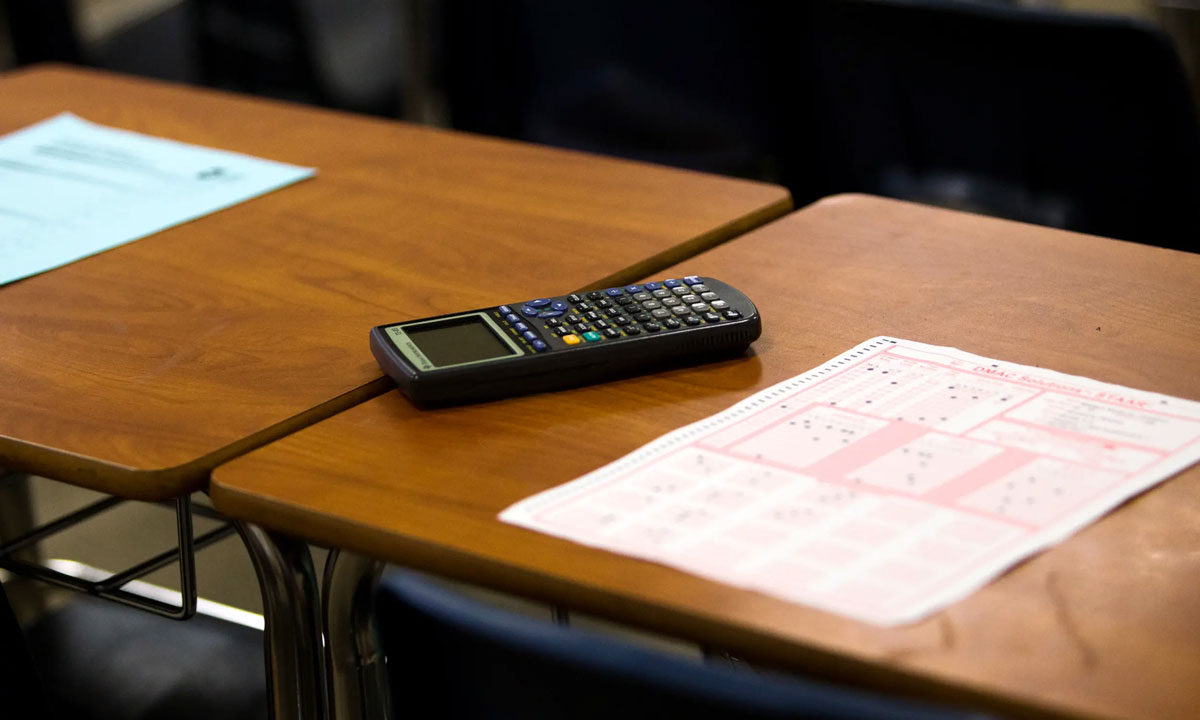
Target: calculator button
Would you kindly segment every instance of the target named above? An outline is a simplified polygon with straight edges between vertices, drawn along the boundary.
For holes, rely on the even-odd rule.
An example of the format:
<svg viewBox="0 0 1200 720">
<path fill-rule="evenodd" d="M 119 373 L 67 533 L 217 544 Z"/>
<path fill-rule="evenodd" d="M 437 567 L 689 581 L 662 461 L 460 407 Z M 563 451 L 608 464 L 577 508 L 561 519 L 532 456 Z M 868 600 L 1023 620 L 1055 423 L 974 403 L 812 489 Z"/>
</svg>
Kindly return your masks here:
<svg viewBox="0 0 1200 720">
<path fill-rule="evenodd" d="M 719 296 L 715 293 L 710 291 L 708 292 L 702 292 L 700 295 L 701 299 L 705 301 L 709 301 L 718 300 Z"/>
<path fill-rule="evenodd" d="M 552 310 L 561 311 L 566 311 L 568 308 L 568 304 L 563 301 L 553 301 L 550 306 Z"/>
<path fill-rule="evenodd" d="M 497 309 L 501 315 L 507 315 L 512 313 L 512 309 L 506 305 L 500 305 Z"/>
<path fill-rule="evenodd" d="M 604 315 L 610 318 L 617 317 L 621 315 L 621 310 L 618 308 L 609 308 L 604 311 Z"/>
<path fill-rule="evenodd" d="M 651 315 L 646 312 L 641 312 L 634 315 L 633 319 L 639 322 L 645 322 L 651 320 Z"/>
<path fill-rule="evenodd" d="M 587 331 L 590 327 L 584 323 L 577 323 L 572 326 L 573 330 L 580 333 Z"/>
<path fill-rule="evenodd" d="M 621 296 L 624 292 L 622 288 L 608 288 L 605 292 L 608 296 L 613 297 Z"/>
<path fill-rule="evenodd" d="M 671 297 L 673 298 L 666 298 L 662 300 L 662 305 L 669 307 L 675 307 L 680 305 L 681 301 L 677 298 Z"/>
<path fill-rule="evenodd" d="M 724 315 L 727 319 L 734 320 L 739 319 L 743 316 L 736 310 L 731 309 L 725 311 Z"/>
<path fill-rule="evenodd" d="M 639 301 L 645 301 L 653 299 L 653 295 L 649 292 L 644 291 L 633 295 L 633 299 Z"/>
<path fill-rule="evenodd" d="M 641 304 L 644 310 L 654 310 L 662 307 L 661 303 L 655 300 L 647 301 Z"/>
<path fill-rule="evenodd" d="M 719 314 L 712 312 L 706 312 L 702 315 L 705 321 L 711 323 L 719 322 L 722 318 Z"/>
<path fill-rule="evenodd" d="M 523 322 L 519 322 L 514 325 L 514 327 L 517 331 L 523 333 L 529 330 L 529 326 Z"/>
<path fill-rule="evenodd" d="M 614 322 L 618 325 L 622 326 L 629 325 L 632 321 L 627 317 L 622 316 L 620 317 L 614 318 Z"/>
<path fill-rule="evenodd" d="M 541 298 L 528 301 L 525 304 L 532 307 L 539 308 L 548 306 L 551 304 L 551 300 L 548 298 Z"/>
<path fill-rule="evenodd" d="M 681 296 L 680 299 L 682 302 L 690 304 L 700 302 L 699 296 L 692 294 L 686 294 L 688 295 Z"/>
<path fill-rule="evenodd" d="M 584 313 L 583 317 L 589 321 L 593 321 L 597 320 L 601 318 L 600 314 L 594 311 L 590 311 L 585 313 Z"/>
<path fill-rule="evenodd" d="M 522 333 L 523 337 L 527 340 L 531 341 L 540 340 L 539 336 L 532 330 L 527 330 Z"/>
<path fill-rule="evenodd" d="M 505 320 L 509 323 L 515 323 L 520 320 L 519 316 L 513 313 L 510 313 L 505 316 Z"/>
<path fill-rule="evenodd" d="M 596 300 L 600 299 L 604 297 L 604 293 L 600 291 L 593 291 L 588 293 L 587 293 L 586 297 L 592 300 Z"/>
<path fill-rule="evenodd" d="M 703 284 L 696 284 L 691 287 L 691 290 L 696 293 L 700 293 L 709 292 L 710 288 Z"/>
<path fill-rule="evenodd" d="M 694 285 L 702 283 L 700 276 L 686 276 L 683 278 L 683 282 L 688 285 Z"/>
<path fill-rule="evenodd" d="M 709 311 L 709 306 L 701 301 L 696 303 L 692 303 L 689 307 L 694 311 L 698 313 Z"/>
<path fill-rule="evenodd" d="M 568 300 L 572 303 L 576 303 L 576 304 L 584 302 L 584 298 L 577 294 L 572 294 L 568 296 Z"/>
<path fill-rule="evenodd" d="M 634 294 L 642 291 L 642 286 L 634 284 L 635 285 L 629 285 L 625 287 L 625 291 L 630 294 Z"/>
<path fill-rule="evenodd" d="M 541 340 L 535 340 L 531 343 L 536 352 L 543 352 L 548 348 L 547 344 Z"/>
<path fill-rule="evenodd" d="M 610 325 L 607 321 L 603 320 L 597 320 L 594 324 L 596 328 L 602 330 L 610 327 Z"/>
<path fill-rule="evenodd" d="M 621 333 L 614 328 L 610 327 L 603 330 L 604 335 L 609 338 L 617 338 L 621 336 Z"/>
<path fill-rule="evenodd" d="M 599 308 L 605 308 L 605 309 L 613 307 L 612 301 L 605 299 L 603 299 L 596 302 L 596 307 Z"/>
<path fill-rule="evenodd" d="M 640 334 L 641 330 L 639 326 L 635 325 L 631 325 L 623 329 L 626 335 L 631 336 Z"/>
<path fill-rule="evenodd" d="M 564 336 L 571 333 L 571 329 L 565 326 L 559 326 L 553 329 L 555 333 L 560 336 Z"/>
<path fill-rule="evenodd" d="M 671 317 L 671 311 L 665 308 L 660 308 L 652 311 L 651 315 L 655 318 L 660 319 Z"/>
<path fill-rule="evenodd" d="M 581 341 L 579 336 L 572 334 L 567 334 L 562 337 L 563 342 L 569 346 L 578 345 Z"/>
<path fill-rule="evenodd" d="M 595 331 L 589 331 L 584 333 L 582 337 L 589 342 L 598 341 L 602 339 L 602 335 Z"/>
<path fill-rule="evenodd" d="M 557 310 L 545 310 L 540 312 L 537 317 L 542 319 L 549 318 L 554 318 L 563 315 L 563 311 Z"/>
<path fill-rule="evenodd" d="M 616 298 L 616 302 L 620 305 L 628 305 L 635 302 L 633 298 L 627 295 Z"/>
<path fill-rule="evenodd" d="M 729 306 L 728 302 L 719 299 L 713 301 L 710 303 L 711 307 L 715 310 L 726 310 Z"/>
<path fill-rule="evenodd" d="M 549 327 L 557 327 L 562 325 L 562 321 L 556 318 L 548 319 L 545 326 Z"/>
<path fill-rule="evenodd" d="M 692 326 L 700 325 L 702 321 L 698 316 L 694 315 L 690 315 L 684 318 L 684 322 L 689 325 Z"/>
<path fill-rule="evenodd" d="M 683 306 L 679 306 L 671 309 L 674 314 L 678 316 L 685 316 L 691 314 L 690 308 Z"/>
<path fill-rule="evenodd" d="M 522 307 L 521 312 L 524 315 L 528 317 L 533 317 L 538 315 L 540 311 L 538 308 L 530 305 L 526 305 Z"/>
<path fill-rule="evenodd" d="M 671 289 L 675 295 L 680 296 L 686 295 L 691 293 L 692 291 L 690 288 L 682 286 Z"/>
<path fill-rule="evenodd" d="M 658 282 L 648 282 L 644 284 L 644 288 L 649 291 L 660 289 L 662 286 L 662 284 Z"/>
<path fill-rule="evenodd" d="M 681 325 L 680 321 L 673 318 L 668 318 L 662 322 L 664 326 L 669 329 L 676 329 L 682 326 Z"/>
<path fill-rule="evenodd" d="M 667 288 L 673 288 L 678 287 L 682 285 L 681 281 L 677 279 L 668 279 L 663 281 L 663 285 Z"/>
<path fill-rule="evenodd" d="M 647 332 L 657 332 L 662 330 L 662 325 L 656 322 L 650 322 L 646 323 L 642 326 Z"/>
<path fill-rule="evenodd" d="M 582 317 L 577 314 L 573 313 L 567 315 L 565 318 L 565 322 L 573 324 L 582 322 Z"/>
<path fill-rule="evenodd" d="M 653 291 L 652 295 L 656 298 L 662 299 L 663 298 L 669 297 L 672 295 L 671 291 L 664 288 L 657 290 Z"/>
</svg>

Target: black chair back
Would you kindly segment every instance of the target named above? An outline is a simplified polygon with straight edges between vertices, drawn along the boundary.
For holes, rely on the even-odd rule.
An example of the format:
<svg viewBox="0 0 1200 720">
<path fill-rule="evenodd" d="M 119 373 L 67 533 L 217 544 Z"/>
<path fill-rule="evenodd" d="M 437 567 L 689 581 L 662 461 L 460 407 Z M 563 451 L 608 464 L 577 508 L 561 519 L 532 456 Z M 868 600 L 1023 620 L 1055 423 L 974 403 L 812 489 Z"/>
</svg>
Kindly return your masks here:
<svg viewBox="0 0 1200 720">
<path fill-rule="evenodd" d="M 865 191 L 1152 244 L 1188 249 L 1200 235 L 1200 129 L 1181 64 L 1166 34 L 1147 24 L 1124 18 L 1042 11 L 1012 6 L 945 0 L 810 0 L 795 7 L 791 25 L 806 28 L 802 41 L 793 45 L 791 63 L 798 76 L 789 113 L 794 120 L 783 165 L 798 201 L 845 191 Z"/>
<path fill-rule="evenodd" d="M 376 602 L 376 615 L 391 681 L 393 707 L 432 707 L 440 718 L 604 719 L 619 718 L 720 718 L 724 720 L 779 718 L 950 720 L 968 715 L 812 681 L 761 675 L 750 671 L 703 665 L 606 637 L 538 621 L 484 605 L 408 572 L 395 572 L 384 578 Z"/>
<path fill-rule="evenodd" d="M 724 174 L 763 176 L 773 172 L 770 149 L 774 141 L 771 80 L 761 31 L 771 8 L 763 4 L 729 0 L 698 3 L 690 0 L 572 0 L 517 0 L 501 3 L 446 0 L 441 13 L 440 83 L 446 90 L 451 124 L 459 129 Z"/>
</svg>

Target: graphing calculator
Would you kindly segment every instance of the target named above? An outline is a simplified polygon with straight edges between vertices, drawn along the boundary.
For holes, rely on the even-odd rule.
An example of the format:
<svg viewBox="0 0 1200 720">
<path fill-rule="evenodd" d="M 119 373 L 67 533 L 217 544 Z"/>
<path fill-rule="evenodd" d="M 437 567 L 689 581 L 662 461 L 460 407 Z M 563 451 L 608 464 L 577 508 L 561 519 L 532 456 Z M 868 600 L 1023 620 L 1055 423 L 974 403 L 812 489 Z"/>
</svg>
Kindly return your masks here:
<svg viewBox="0 0 1200 720">
<path fill-rule="evenodd" d="M 742 352 L 762 333 L 759 315 L 755 305 L 737 289 L 710 277 L 690 276 L 555 297 L 545 297 L 458 313 L 379 326 L 370 331 L 370 347 L 380 366 L 417 406 L 460 404 L 587 384 Z"/>
</svg>

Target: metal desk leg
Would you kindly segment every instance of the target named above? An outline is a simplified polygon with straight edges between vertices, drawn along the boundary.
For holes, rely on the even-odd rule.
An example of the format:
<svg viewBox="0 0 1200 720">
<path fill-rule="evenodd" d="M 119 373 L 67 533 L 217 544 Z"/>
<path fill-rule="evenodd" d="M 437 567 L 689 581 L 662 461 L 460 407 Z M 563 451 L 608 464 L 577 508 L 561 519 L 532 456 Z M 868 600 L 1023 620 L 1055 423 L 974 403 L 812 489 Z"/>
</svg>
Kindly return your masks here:
<svg viewBox="0 0 1200 720">
<path fill-rule="evenodd" d="M 289 537 L 267 531 L 253 524 L 238 522 L 237 527 L 254 565 L 261 587 L 266 624 L 265 645 L 268 690 L 273 720 L 327 720 L 326 681 L 318 584 L 307 545 Z"/>
<path fill-rule="evenodd" d="M 30 476 L 24 473 L 10 472 L 0 468 L 0 541 L 9 540 L 22 535 L 34 527 L 30 481 Z M 15 578 L 8 588 L 8 597 L 18 617 L 27 618 L 39 616 L 46 608 L 46 590 L 28 578 Z M 16 558 L 34 564 L 41 564 L 37 546 L 31 546 L 20 551 Z"/>
<path fill-rule="evenodd" d="M 373 623 L 374 595 L 384 564 L 369 558 L 342 551 L 332 550 L 326 562 L 324 578 L 324 610 L 331 717 L 337 720 L 372 720 L 388 717 L 388 690 L 383 657 L 377 644 Z"/>
<path fill-rule="evenodd" d="M 9 472 L 0 467 L 0 539 L 8 540 L 24 534 L 34 527 L 29 476 L 23 473 Z M 36 547 L 22 550 L 21 559 L 36 563 Z"/>
</svg>

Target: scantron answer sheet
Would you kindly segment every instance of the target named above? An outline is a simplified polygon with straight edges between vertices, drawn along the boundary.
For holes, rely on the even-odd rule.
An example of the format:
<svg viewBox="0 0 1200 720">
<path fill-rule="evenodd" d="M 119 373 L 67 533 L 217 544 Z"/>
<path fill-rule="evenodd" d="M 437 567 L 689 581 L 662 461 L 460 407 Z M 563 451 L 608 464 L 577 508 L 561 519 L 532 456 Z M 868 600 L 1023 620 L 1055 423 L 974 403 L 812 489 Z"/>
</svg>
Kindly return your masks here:
<svg viewBox="0 0 1200 720">
<path fill-rule="evenodd" d="M 1200 460 L 1200 403 L 981 357 L 950 348 L 879 336 L 813 370 L 780 383 L 723 412 L 670 433 L 592 473 L 518 503 L 500 514 L 504 521 L 585 544 L 666 564 L 702 576 L 884 626 L 914 621 L 967 595 L 1022 559 L 1069 536 L 1125 500 Z"/>
</svg>

